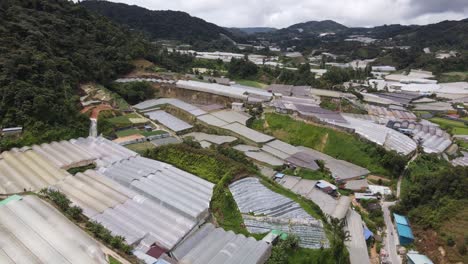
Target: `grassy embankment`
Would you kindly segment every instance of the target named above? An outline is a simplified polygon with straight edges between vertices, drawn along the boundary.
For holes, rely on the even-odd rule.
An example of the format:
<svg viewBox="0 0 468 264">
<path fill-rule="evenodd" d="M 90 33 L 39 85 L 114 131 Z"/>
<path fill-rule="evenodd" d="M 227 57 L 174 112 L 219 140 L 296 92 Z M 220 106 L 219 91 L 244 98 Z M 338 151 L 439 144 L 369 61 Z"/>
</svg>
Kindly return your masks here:
<svg viewBox="0 0 468 264">
<path fill-rule="evenodd" d="M 438 117 L 435 117 L 430 119 L 430 121 L 437 124 L 443 129 L 454 135 L 468 135 L 468 127 L 464 122 L 453 120 L 446 119 Z"/>
<path fill-rule="evenodd" d="M 260 82 L 251 80 L 239 79 L 240 80 L 236 80 L 236 84 L 237 83 L 241 85 L 248 86 L 256 88 L 260 88 L 262 89 L 267 87 L 269 85 Z"/>
<path fill-rule="evenodd" d="M 397 171 L 393 171 L 390 158 L 395 160 L 400 159 L 396 157 L 384 156 L 389 154 L 380 147 L 364 140 L 355 135 L 325 127 L 308 124 L 304 122 L 295 120 L 288 116 L 271 113 L 267 113 L 264 120 L 255 120 L 252 125 L 253 129 L 272 135 L 279 139 L 294 145 L 309 147 L 329 155 L 335 158 L 345 160 L 368 169 L 374 174 L 389 176 L 393 176 L 397 175 Z"/>
</svg>

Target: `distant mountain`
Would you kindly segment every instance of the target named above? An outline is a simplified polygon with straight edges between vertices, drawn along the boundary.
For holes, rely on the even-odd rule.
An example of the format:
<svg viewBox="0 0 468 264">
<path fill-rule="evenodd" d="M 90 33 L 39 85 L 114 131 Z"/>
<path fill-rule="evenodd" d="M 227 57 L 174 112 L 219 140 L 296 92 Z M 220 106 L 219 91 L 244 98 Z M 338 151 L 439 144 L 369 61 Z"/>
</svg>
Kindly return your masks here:
<svg viewBox="0 0 468 264">
<path fill-rule="evenodd" d="M 88 9 L 96 12 L 109 18 L 117 23 L 125 25 L 132 29 L 144 32 L 152 39 L 165 39 L 178 40 L 188 42 L 195 40 L 209 41 L 218 39 L 223 35 L 230 37 L 232 36 L 231 32 L 223 28 L 199 18 L 191 16 L 185 12 L 173 11 L 153 11 L 137 6 L 105 1 L 87 0 L 80 4 Z"/>
<path fill-rule="evenodd" d="M 403 30 L 393 37 L 396 40 L 409 45 L 425 47 L 440 47 L 457 48 L 463 50 L 468 50 L 468 18 L 460 21 L 443 21 L 438 23 L 421 26 L 414 26 L 409 29 Z"/>
<path fill-rule="evenodd" d="M 311 21 L 292 25 L 284 29 L 281 29 L 281 31 L 296 31 L 300 33 L 307 34 L 316 34 L 329 32 L 333 32 L 335 33 L 346 30 L 349 28 L 332 20 L 325 20 L 323 21 Z"/>
<path fill-rule="evenodd" d="M 235 31 L 236 33 L 241 32 L 250 35 L 250 34 L 265 33 L 273 32 L 278 30 L 278 29 L 270 27 L 248 27 L 244 28 L 228 28 L 226 29 L 234 33 Z"/>
</svg>

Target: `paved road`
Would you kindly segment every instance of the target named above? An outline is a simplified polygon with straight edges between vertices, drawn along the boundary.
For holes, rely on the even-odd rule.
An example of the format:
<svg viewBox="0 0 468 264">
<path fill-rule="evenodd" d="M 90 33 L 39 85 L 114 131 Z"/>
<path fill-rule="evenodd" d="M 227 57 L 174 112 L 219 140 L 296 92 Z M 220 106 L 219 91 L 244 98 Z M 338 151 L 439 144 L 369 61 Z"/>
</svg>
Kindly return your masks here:
<svg viewBox="0 0 468 264">
<path fill-rule="evenodd" d="M 401 259 L 399 255 L 397 254 L 397 250 L 396 245 L 398 244 L 398 240 L 396 231 L 391 220 L 391 215 L 389 209 L 389 207 L 395 204 L 397 202 L 383 202 L 383 206 L 382 207 L 384 216 L 384 220 L 387 228 L 386 231 L 386 236 L 384 241 L 385 245 L 385 250 L 388 252 L 389 256 L 388 260 L 393 264 L 401 264 Z"/>
<path fill-rule="evenodd" d="M 93 137 L 97 137 L 98 134 L 97 129 L 97 120 L 92 118 L 89 120 L 91 121 L 89 133 L 89 136 Z"/>
</svg>

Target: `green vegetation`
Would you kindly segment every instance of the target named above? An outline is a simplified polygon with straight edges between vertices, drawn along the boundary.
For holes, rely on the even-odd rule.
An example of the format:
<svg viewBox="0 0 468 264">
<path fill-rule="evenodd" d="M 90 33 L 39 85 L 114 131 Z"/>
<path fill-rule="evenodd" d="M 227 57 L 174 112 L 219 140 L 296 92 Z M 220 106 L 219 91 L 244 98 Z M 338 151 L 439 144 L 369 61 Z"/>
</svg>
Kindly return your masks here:
<svg viewBox="0 0 468 264">
<path fill-rule="evenodd" d="M 454 167 L 448 162 L 440 158 L 433 154 L 429 155 L 421 155 L 410 165 L 407 171 L 407 179 L 402 186 L 401 199 L 396 208 L 396 211 L 408 214 L 413 224 L 416 224 L 424 228 L 439 228 L 443 222 L 449 219 L 462 209 L 464 204 L 466 204 L 468 195 L 468 168 L 459 166 Z"/>
<path fill-rule="evenodd" d="M 240 152 L 228 147 L 220 146 L 216 148 L 206 149 L 201 149 L 198 143 L 187 140 L 182 144 L 170 146 L 163 146 L 146 152 L 144 156 L 170 163 L 179 168 L 187 171 L 216 184 L 214 188 L 213 195 L 210 207 L 217 223 L 226 230 L 232 230 L 236 233 L 253 236 L 259 240 L 264 234 L 253 235 L 248 233 L 243 224 L 242 216 L 229 190 L 228 185 L 234 180 L 247 176 L 259 174 L 256 167 Z M 333 244 L 336 248 L 324 250 L 294 249 L 286 245 L 274 248 L 276 258 L 274 256 L 270 263 L 347 263 L 347 252 L 343 244 L 344 239 L 342 234 L 338 234 Z M 325 220 L 320 208 L 312 202 L 293 193 L 272 180 L 262 178 L 262 183 L 271 190 L 288 197 L 299 203 L 304 209 L 307 212 L 316 218 Z M 324 259 L 328 262 L 316 262 Z M 327 257 L 334 256 L 332 261 Z M 286 249 L 287 254 L 282 256 Z M 338 259 L 338 262 L 332 262 Z M 326 255 L 322 255 L 323 251 Z"/>
<path fill-rule="evenodd" d="M 199 18 L 193 17 L 186 13 L 178 11 L 153 11 L 133 5 L 129 5 L 102 1 L 84 1 L 80 4 L 87 8 L 103 15 L 118 23 L 124 24 L 130 28 L 142 31 L 154 39 L 161 39 L 178 40 L 190 43 L 197 41 L 209 41 L 219 39 L 221 34 L 231 36 L 230 32 L 223 28 L 211 23 L 209 23 Z"/>
<path fill-rule="evenodd" d="M 235 82 L 241 85 L 253 87 L 258 88 L 263 88 L 267 87 L 267 85 L 263 83 L 257 81 L 249 80 L 239 79 Z"/>
<path fill-rule="evenodd" d="M 89 165 L 78 167 L 71 168 L 68 170 L 67 170 L 70 174 L 74 175 L 78 173 L 82 173 L 86 171 L 87 170 L 91 169 L 95 169 L 96 167 L 96 165 L 94 164 L 89 164 Z"/>
<path fill-rule="evenodd" d="M 312 216 L 318 219 L 322 219 L 325 223 L 326 220 L 320 208 L 314 203 L 308 199 L 302 197 L 285 188 L 276 182 L 272 180 L 265 178 L 263 178 L 261 182 L 264 185 L 271 190 L 275 192 L 285 196 L 293 200 L 299 204 L 304 210 Z"/>
<path fill-rule="evenodd" d="M 0 104 L 0 125 L 5 127 L 14 126 L 23 126 L 25 131 L 20 139 L 1 139 L 0 149 L 4 150 L 12 147 L 28 145 L 57 140 L 63 140 L 88 135 L 89 119 L 78 112 L 79 98 L 78 93 L 79 83 L 95 81 L 105 83 L 132 69 L 131 58 L 142 57 L 150 50 L 149 44 L 131 32 L 120 28 L 104 18 L 94 15 L 70 1 L 62 0 L 53 1 L 41 0 L 34 1 L 6 0 L 0 2 L 0 58 L 0 93 L 2 97 Z"/>
<path fill-rule="evenodd" d="M 128 129 L 124 130 L 121 130 L 116 132 L 116 135 L 119 137 L 123 137 L 137 134 L 140 135 L 145 136 L 145 137 L 157 135 L 166 134 L 167 132 L 162 130 L 148 131 L 136 129 Z"/>
<path fill-rule="evenodd" d="M 236 78 L 242 79 L 255 78 L 258 72 L 258 67 L 252 62 L 245 58 L 241 59 L 232 58 L 228 66 L 228 71 L 230 78 L 238 79 Z"/>
<path fill-rule="evenodd" d="M 109 87 L 110 90 L 118 94 L 130 104 L 134 105 L 138 103 L 155 97 L 155 90 L 149 82 L 131 82 L 129 83 L 112 83 Z"/>
<path fill-rule="evenodd" d="M 440 83 L 453 82 L 459 82 L 468 81 L 468 71 L 464 71 L 466 72 L 445 72 L 440 74 L 437 79 Z"/>
<path fill-rule="evenodd" d="M 445 130 L 454 135 L 468 135 L 468 126 L 464 122 L 437 117 L 435 117 L 430 119 L 430 121 L 435 123 Z"/>
<path fill-rule="evenodd" d="M 91 221 L 85 217 L 82 213 L 82 209 L 77 206 L 71 206 L 71 202 L 64 194 L 59 191 L 48 189 L 42 189 L 39 194 L 42 198 L 47 200 L 51 202 L 63 213 L 81 227 L 85 226 L 86 230 L 90 233 L 96 238 L 108 246 L 128 256 L 132 255 L 133 247 L 125 243 L 125 238 L 118 236 L 113 236 L 110 231 L 100 224 L 94 221 Z"/>
<path fill-rule="evenodd" d="M 148 157 L 170 163 L 179 168 L 199 176 L 204 179 L 216 184 L 214 188 L 210 208 L 214 215 L 217 223 L 226 230 L 232 230 L 237 233 L 249 235 L 243 224 L 242 216 L 233 197 L 228 187 L 234 178 L 238 178 L 256 173 L 256 168 L 245 166 L 249 163 L 241 163 L 231 158 L 227 157 L 215 150 L 211 149 L 201 149 L 194 144 L 188 145 L 186 143 L 170 146 L 164 146 L 148 151 L 145 155 Z"/>
<path fill-rule="evenodd" d="M 119 112 L 110 110 L 100 111 L 97 123 L 97 127 L 98 133 L 102 133 L 106 137 L 113 138 L 117 137 L 118 133 L 120 132 L 120 136 L 131 135 L 138 131 L 138 134 L 147 135 L 153 134 L 151 132 L 145 132 L 141 130 L 130 128 L 136 125 L 141 125 L 147 122 L 134 123 L 129 119 L 141 119 L 142 117 L 135 113 L 125 114 L 123 115 Z M 125 129 L 120 131 L 119 130 L 119 129 Z M 159 131 L 154 133 L 160 133 Z"/>
<path fill-rule="evenodd" d="M 179 168 L 194 174 L 215 184 L 210 208 L 214 215 L 217 223 L 226 230 L 232 230 L 237 233 L 249 235 L 243 224 L 243 219 L 231 194 L 228 188 L 233 179 L 249 175 L 256 174 L 256 168 L 246 165 L 250 163 L 242 163 L 232 158 L 236 156 L 230 153 L 231 159 L 214 149 L 201 149 L 198 145 L 185 143 L 176 145 L 159 147 L 153 150 L 148 151 L 145 155 L 148 157 L 170 163 Z M 228 152 L 237 152 L 232 149 Z M 241 160 L 246 158 L 243 156 L 242 159 L 235 158 Z"/>
<path fill-rule="evenodd" d="M 59 191 L 52 190 L 46 189 L 41 189 L 40 193 L 44 198 L 50 201 L 57 207 L 68 217 L 76 221 L 79 221 L 83 219 L 82 213 L 82 209 L 80 207 L 70 205 L 72 204 L 70 200 L 63 194 Z"/>
<path fill-rule="evenodd" d="M 108 257 L 109 259 L 109 264 L 120 264 L 122 263 L 113 257 L 109 255 Z"/>
<path fill-rule="evenodd" d="M 377 230 L 379 229 L 383 230 L 385 228 L 385 224 L 383 216 L 383 212 L 381 208 L 372 208 L 372 206 L 380 205 L 379 204 L 379 202 L 375 200 L 360 200 L 361 207 L 362 206 L 365 210 L 365 212 L 358 207 L 356 207 L 356 209 L 361 215 L 368 228 L 375 234 L 377 234 Z"/>
<path fill-rule="evenodd" d="M 332 249 L 315 249 L 297 248 L 296 250 L 287 252 L 287 262 L 282 263 L 295 264 L 307 264 L 311 263 L 330 264 L 336 264 L 332 254 Z"/>
<path fill-rule="evenodd" d="M 297 176 L 303 178 L 303 179 L 314 180 L 325 180 L 332 181 L 332 178 L 328 172 L 323 170 L 324 169 L 314 170 L 316 171 L 302 168 L 298 168 L 294 170 L 292 169 L 287 169 L 283 171 L 284 174 Z"/>
<path fill-rule="evenodd" d="M 145 153 L 146 153 L 146 151 L 156 148 L 157 147 L 153 144 L 149 142 L 142 142 L 140 143 L 130 144 L 125 146 L 125 147 L 138 153 L 141 155 Z"/>
<path fill-rule="evenodd" d="M 397 176 L 403 169 L 407 160 L 394 152 L 390 152 L 377 145 L 361 139 L 357 136 L 325 127 L 320 126 L 316 126 L 292 119 L 290 116 L 268 113 L 265 116 L 265 122 L 269 125 L 262 125 L 262 121 L 253 121 L 252 128 L 272 135 L 279 139 L 294 145 L 299 145 L 309 147 L 317 150 L 336 158 L 345 160 L 368 169 L 373 173 L 388 176 Z"/>
<path fill-rule="evenodd" d="M 352 104 L 347 100 L 342 99 L 338 99 L 322 97 L 321 100 L 320 107 L 333 111 L 338 111 L 346 113 L 361 114 L 367 114 L 367 111 L 361 109 L 357 107 Z"/>
</svg>

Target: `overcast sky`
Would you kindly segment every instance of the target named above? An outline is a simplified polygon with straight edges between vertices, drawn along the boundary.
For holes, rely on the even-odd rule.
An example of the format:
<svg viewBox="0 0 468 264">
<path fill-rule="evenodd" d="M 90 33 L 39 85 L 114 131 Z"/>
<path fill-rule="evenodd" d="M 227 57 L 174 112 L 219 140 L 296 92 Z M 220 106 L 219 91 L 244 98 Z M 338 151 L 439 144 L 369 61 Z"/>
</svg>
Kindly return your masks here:
<svg viewBox="0 0 468 264">
<path fill-rule="evenodd" d="M 438 22 L 444 20 L 457 20 L 468 18 L 468 0 L 113 0 L 111 1 L 138 5 L 153 10 L 181 10 L 221 26 L 234 27 L 243 27 L 264 26 L 282 28 L 296 23 L 314 20 L 322 20 L 331 19 L 348 26 L 373 26 L 387 24 L 425 24 Z"/>
</svg>

